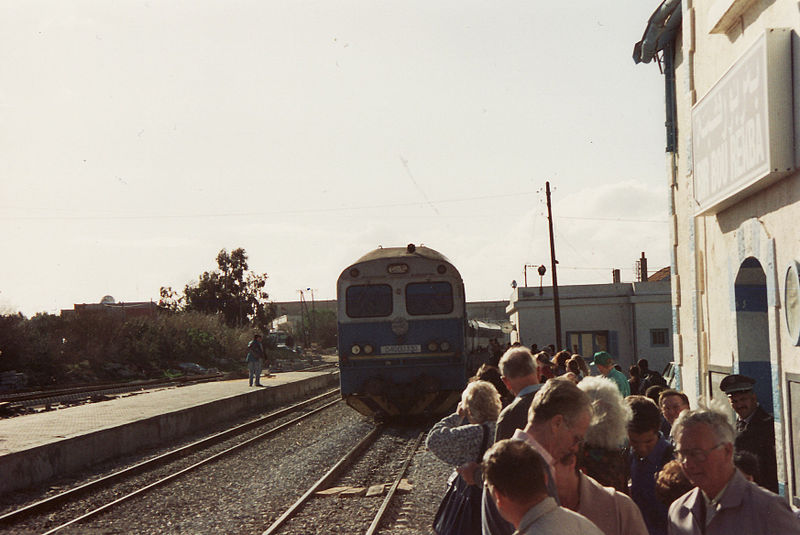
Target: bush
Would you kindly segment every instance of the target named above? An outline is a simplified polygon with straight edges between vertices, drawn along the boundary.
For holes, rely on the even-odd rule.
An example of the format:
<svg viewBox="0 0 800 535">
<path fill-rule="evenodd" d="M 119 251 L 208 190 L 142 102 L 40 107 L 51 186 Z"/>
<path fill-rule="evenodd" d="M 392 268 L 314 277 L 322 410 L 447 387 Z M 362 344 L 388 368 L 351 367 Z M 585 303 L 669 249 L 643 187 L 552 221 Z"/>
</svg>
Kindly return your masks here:
<svg viewBox="0 0 800 535">
<path fill-rule="evenodd" d="M 88 382 L 95 380 L 115 380 L 133 378 L 155 378 L 176 373 L 180 363 L 193 362 L 207 368 L 217 368 L 226 372 L 243 369 L 247 343 L 253 338 L 250 328 L 235 328 L 227 326 L 218 316 L 195 312 L 177 313 L 164 312 L 153 317 L 126 318 L 104 314 L 84 314 L 65 318 L 44 314 L 28 319 L 20 315 L 0 316 L 0 371 L 14 370 L 27 374 L 31 386 L 43 386 L 55 383 Z"/>
</svg>

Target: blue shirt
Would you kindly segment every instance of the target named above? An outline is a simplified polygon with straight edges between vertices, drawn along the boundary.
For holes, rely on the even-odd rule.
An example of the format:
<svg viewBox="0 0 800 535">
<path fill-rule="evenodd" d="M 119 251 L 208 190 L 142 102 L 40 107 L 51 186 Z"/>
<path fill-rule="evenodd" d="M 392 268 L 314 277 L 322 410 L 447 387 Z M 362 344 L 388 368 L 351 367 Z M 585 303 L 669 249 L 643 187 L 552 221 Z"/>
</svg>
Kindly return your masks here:
<svg viewBox="0 0 800 535">
<path fill-rule="evenodd" d="M 645 458 L 639 458 L 631 450 L 631 472 L 630 495 L 639 508 L 641 512 L 650 535 L 667 535 L 667 518 L 668 508 L 657 497 L 655 493 L 655 476 L 672 457 L 672 445 L 660 435 L 658 440 L 652 452 Z"/>
<path fill-rule="evenodd" d="M 536 392 L 544 386 L 543 383 L 538 383 L 536 384 L 528 385 L 520 390 L 516 397 L 522 397 L 532 392 Z"/>
</svg>

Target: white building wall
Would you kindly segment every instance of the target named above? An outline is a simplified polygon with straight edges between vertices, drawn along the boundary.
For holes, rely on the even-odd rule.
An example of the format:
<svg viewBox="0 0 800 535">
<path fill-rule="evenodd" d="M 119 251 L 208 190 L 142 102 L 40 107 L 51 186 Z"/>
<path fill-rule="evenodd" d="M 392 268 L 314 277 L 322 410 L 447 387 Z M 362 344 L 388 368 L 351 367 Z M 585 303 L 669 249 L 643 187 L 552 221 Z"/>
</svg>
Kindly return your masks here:
<svg viewBox="0 0 800 535">
<path fill-rule="evenodd" d="M 679 152 L 667 158 L 669 184 L 673 206 L 673 316 L 675 360 L 681 365 L 682 388 L 691 398 L 726 401 L 717 386 L 726 373 L 745 372 L 755 366 L 766 368 L 769 376 L 761 384 L 760 399 L 768 398 L 775 412 L 779 474 L 785 492 L 798 500 L 797 464 L 800 460 L 800 439 L 795 439 L 800 429 L 800 350 L 789 337 L 786 325 L 784 296 L 786 270 L 791 263 L 800 260 L 800 233 L 796 230 L 800 215 L 800 175 L 795 171 L 717 213 L 697 216 L 698 204 L 694 196 L 695 174 L 692 150 L 692 108 L 749 49 L 771 28 L 792 28 L 794 104 L 783 112 L 794 116 L 794 166 L 800 167 L 799 107 L 797 103 L 800 85 L 800 13 L 795 0 L 776 0 L 769 2 L 751 2 L 739 0 L 682 0 L 683 20 L 676 61 Z M 763 272 L 766 300 L 764 313 L 737 312 L 737 277 L 748 278 L 747 259 L 757 259 Z M 741 16 L 732 19 L 727 31 L 710 33 L 719 20 L 715 14 L 722 4 L 745 9 Z"/>
<path fill-rule="evenodd" d="M 609 331 L 608 348 L 625 371 L 640 357 L 648 358 L 652 368 L 658 370 L 672 360 L 672 347 L 650 348 L 650 329 L 670 329 L 671 322 L 669 281 L 630 284 L 580 285 L 559 287 L 562 347 L 574 353 L 567 336 L 570 332 L 596 332 Z M 552 287 L 545 287 L 541 296 L 538 288 L 516 288 L 507 309 L 511 322 L 516 326 L 515 339 L 527 345 L 537 344 L 540 348 L 555 342 L 555 320 Z M 581 352 L 584 357 L 591 358 L 593 351 L 584 346 Z"/>
</svg>

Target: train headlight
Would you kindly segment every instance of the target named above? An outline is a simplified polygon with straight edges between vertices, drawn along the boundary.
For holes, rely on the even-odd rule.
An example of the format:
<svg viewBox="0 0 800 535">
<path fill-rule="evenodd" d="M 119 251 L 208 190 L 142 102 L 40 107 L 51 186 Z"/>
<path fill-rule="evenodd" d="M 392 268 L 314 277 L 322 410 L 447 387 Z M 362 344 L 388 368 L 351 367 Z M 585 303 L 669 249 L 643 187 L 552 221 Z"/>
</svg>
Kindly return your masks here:
<svg viewBox="0 0 800 535">
<path fill-rule="evenodd" d="M 440 348 L 439 347 L 438 343 L 434 342 L 429 342 L 428 346 L 427 347 L 429 351 L 434 352 L 438 350 Z"/>
<path fill-rule="evenodd" d="M 351 353 L 354 355 L 359 355 L 361 352 L 361 347 L 356 344 L 354 344 L 351 348 Z"/>
<path fill-rule="evenodd" d="M 441 351 L 448 351 L 450 348 L 450 344 L 447 342 L 445 341 L 440 344 Z"/>
<path fill-rule="evenodd" d="M 370 344 L 365 344 L 363 349 L 365 354 L 372 354 L 374 350 L 374 347 Z"/>
</svg>

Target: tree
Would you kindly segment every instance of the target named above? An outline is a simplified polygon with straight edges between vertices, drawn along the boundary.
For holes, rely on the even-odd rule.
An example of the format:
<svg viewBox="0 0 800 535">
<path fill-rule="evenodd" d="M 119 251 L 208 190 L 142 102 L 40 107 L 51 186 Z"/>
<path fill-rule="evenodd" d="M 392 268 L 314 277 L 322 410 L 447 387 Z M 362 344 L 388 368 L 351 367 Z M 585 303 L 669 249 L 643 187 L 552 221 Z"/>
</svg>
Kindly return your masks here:
<svg viewBox="0 0 800 535">
<path fill-rule="evenodd" d="M 249 271 L 246 251 L 242 248 L 238 248 L 229 253 L 224 249 L 220 250 L 216 258 L 218 269 L 213 271 L 207 271 L 200 275 L 196 285 L 185 285 L 183 296 L 179 297 L 177 293 L 169 287 L 161 287 L 161 300 L 158 305 L 171 310 L 196 311 L 208 314 L 220 314 L 228 326 L 235 327 L 242 327 L 249 324 L 263 331 L 269 331 L 269 324 L 275 316 L 274 305 L 267 302 L 268 294 L 265 290 L 267 273 L 257 274 Z"/>
</svg>

